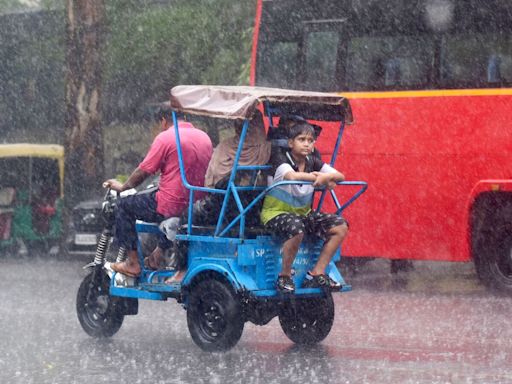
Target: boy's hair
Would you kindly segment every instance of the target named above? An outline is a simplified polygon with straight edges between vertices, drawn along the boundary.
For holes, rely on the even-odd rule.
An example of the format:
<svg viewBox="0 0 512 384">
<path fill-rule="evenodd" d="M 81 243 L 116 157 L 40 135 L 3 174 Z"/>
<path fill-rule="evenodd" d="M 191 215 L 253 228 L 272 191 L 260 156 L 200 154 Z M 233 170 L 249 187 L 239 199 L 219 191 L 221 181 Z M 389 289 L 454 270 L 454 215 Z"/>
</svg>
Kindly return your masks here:
<svg viewBox="0 0 512 384">
<path fill-rule="evenodd" d="M 288 138 L 292 140 L 296 137 L 302 134 L 309 134 L 315 138 L 316 140 L 316 136 L 314 128 L 312 125 L 306 122 L 297 122 L 289 127 L 288 130 Z"/>
</svg>

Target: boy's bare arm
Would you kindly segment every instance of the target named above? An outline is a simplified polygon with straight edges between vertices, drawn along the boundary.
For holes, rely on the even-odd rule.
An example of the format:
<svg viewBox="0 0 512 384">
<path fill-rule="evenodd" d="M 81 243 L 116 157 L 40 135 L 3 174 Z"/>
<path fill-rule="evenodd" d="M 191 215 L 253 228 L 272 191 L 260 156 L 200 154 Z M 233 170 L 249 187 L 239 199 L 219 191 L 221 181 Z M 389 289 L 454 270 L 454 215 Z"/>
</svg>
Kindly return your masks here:
<svg viewBox="0 0 512 384">
<path fill-rule="evenodd" d="M 313 185 L 315 187 L 323 186 L 327 186 L 332 189 L 335 186 L 336 182 L 344 181 L 345 179 L 344 175 L 338 171 L 334 173 L 328 173 L 312 172 L 316 174 L 316 179 Z"/>
<path fill-rule="evenodd" d="M 287 172 L 284 176 L 284 180 L 299 181 L 308 181 L 315 182 L 317 178 L 317 175 L 313 172 L 309 173 L 305 172 L 301 172 L 289 171 L 291 172 Z"/>
</svg>

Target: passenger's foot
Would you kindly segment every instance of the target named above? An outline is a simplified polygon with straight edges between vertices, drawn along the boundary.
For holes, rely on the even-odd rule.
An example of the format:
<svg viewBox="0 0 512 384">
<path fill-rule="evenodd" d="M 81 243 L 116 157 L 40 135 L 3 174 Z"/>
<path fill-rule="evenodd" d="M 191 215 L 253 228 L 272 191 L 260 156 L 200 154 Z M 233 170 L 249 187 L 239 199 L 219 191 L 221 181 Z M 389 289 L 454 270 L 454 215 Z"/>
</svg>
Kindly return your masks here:
<svg viewBox="0 0 512 384">
<path fill-rule="evenodd" d="M 314 275 L 308 271 L 304 281 L 301 288 L 323 288 L 328 289 L 332 291 L 339 291 L 342 287 L 340 283 L 334 280 L 329 276 L 324 274 Z"/>
<path fill-rule="evenodd" d="M 174 275 L 170 277 L 165 280 L 165 283 L 170 285 L 177 284 L 181 283 L 183 279 L 187 272 L 186 270 L 179 270 L 181 271 L 177 271 Z"/>
<path fill-rule="evenodd" d="M 138 264 L 130 263 L 127 259 L 126 261 L 114 263 L 110 264 L 110 267 L 116 272 L 121 273 L 127 276 L 134 277 L 136 277 L 140 275 L 141 269 L 140 271 L 140 267 Z"/>
<path fill-rule="evenodd" d="M 164 250 L 158 247 L 156 247 L 150 255 L 144 259 L 144 267 L 147 269 L 155 270 L 162 269 L 166 267 L 166 261 L 164 255 Z"/>
<path fill-rule="evenodd" d="M 276 287 L 279 292 L 284 293 L 293 293 L 295 290 L 295 286 L 294 282 L 290 276 L 282 276 L 280 275 L 277 280 L 276 283 Z"/>
</svg>

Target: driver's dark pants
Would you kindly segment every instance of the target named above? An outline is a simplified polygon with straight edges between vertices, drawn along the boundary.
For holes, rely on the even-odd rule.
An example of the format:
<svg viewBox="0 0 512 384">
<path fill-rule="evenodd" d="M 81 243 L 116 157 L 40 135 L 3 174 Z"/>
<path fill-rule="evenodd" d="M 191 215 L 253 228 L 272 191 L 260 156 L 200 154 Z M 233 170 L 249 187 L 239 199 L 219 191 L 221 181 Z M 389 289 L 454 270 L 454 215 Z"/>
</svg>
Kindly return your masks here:
<svg viewBox="0 0 512 384">
<path fill-rule="evenodd" d="M 165 219 L 164 216 L 156 212 L 157 204 L 155 197 L 156 191 L 152 192 L 132 195 L 125 197 L 119 199 L 116 206 L 115 229 L 117 241 L 120 247 L 125 247 L 126 250 L 137 250 L 137 236 L 135 226 L 136 220 L 141 220 L 147 222 L 154 222 L 159 223 Z M 158 244 L 162 249 L 168 249 L 172 244 L 162 232 L 159 237 Z"/>
</svg>

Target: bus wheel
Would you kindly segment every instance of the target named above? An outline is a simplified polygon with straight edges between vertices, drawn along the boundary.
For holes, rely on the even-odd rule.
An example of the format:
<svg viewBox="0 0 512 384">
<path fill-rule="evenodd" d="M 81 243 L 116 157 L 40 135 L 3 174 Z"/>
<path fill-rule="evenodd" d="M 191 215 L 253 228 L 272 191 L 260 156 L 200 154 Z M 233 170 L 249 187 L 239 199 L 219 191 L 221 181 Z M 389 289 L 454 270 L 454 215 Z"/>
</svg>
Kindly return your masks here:
<svg viewBox="0 0 512 384">
<path fill-rule="evenodd" d="M 187 311 L 187 323 L 193 341 L 204 351 L 224 351 L 233 347 L 240 340 L 244 326 L 244 321 L 240 301 L 229 283 L 210 277 L 193 284 L 188 298 Z"/>
<path fill-rule="evenodd" d="M 113 336 L 120 328 L 124 319 L 124 315 L 121 308 L 115 304 L 113 299 L 109 294 L 109 277 L 102 271 L 94 271 L 85 277 L 80 286 L 77 295 L 76 309 L 79 321 L 82 327 L 87 334 L 93 337 L 100 338 L 105 338 Z M 94 273 L 100 273 L 103 275 L 97 279 L 93 279 Z M 98 280 L 97 282 L 92 280 Z"/>
<path fill-rule="evenodd" d="M 472 214 L 472 255 L 479 278 L 487 287 L 502 293 L 512 294 L 512 195 L 509 193 L 488 193 L 478 197 L 475 202 L 474 208 Z"/>
<path fill-rule="evenodd" d="M 334 320 L 334 304 L 331 293 L 327 292 L 325 297 L 289 300 L 283 303 L 279 316 L 280 325 L 288 338 L 295 343 L 308 345 L 320 342 L 328 335 L 332 327 Z"/>
<path fill-rule="evenodd" d="M 475 259 L 475 264 L 478 274 L 481 279 L 487 286 L 500 292 L 504 292 L 512 294 L 512 235 L 503 232 L 497 236 L 491 236 L 491 240 L 488 241 L 478 249 Z"/>
</svg>

